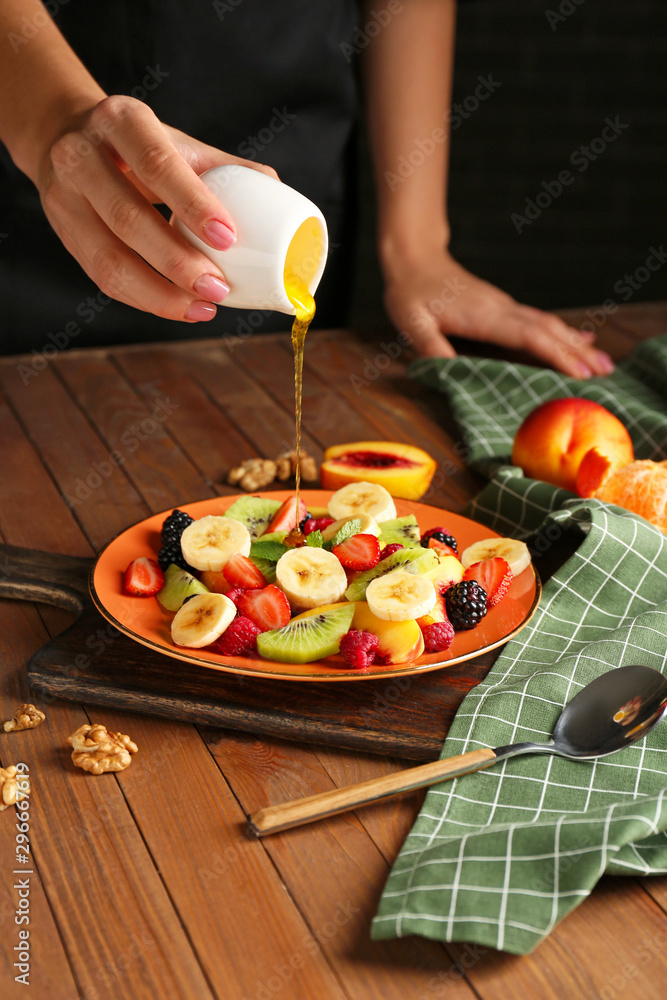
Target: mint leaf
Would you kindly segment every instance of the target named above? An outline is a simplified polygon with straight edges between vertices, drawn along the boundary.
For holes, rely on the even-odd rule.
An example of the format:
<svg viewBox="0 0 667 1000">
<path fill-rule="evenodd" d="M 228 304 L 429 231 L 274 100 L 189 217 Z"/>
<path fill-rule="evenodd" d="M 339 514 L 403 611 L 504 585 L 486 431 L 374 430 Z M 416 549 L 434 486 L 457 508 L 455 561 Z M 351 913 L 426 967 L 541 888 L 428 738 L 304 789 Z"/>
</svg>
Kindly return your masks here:
<svg viewBox="0 0 667 1000">
<path fill-rule="evenodd" d="M 288 547 L 281 543 L 276 541 L 263 541 L 259 540 L 251 544 L 250 555 L 251 559 L 256 558 L 273 562 L 277 562 L 284 553 L 288 551 Z"/>
<path fill-rule="evenodd" d="M 322 533 L 320 530 L 316 530 L 312 532 L 307 536 L 306 546 L 315 547 L 321 548 L 324 544 Z"/>
<path fill-rule="evenodd" d="M 352 519 L 352 520 L 345 522 L 331 540 L 325 543 L 325 547 L 330 550 L 335 546 L 340 544 L 355 534 L 361 532 L 361 520 L 357 518 Z"/>
</svg>

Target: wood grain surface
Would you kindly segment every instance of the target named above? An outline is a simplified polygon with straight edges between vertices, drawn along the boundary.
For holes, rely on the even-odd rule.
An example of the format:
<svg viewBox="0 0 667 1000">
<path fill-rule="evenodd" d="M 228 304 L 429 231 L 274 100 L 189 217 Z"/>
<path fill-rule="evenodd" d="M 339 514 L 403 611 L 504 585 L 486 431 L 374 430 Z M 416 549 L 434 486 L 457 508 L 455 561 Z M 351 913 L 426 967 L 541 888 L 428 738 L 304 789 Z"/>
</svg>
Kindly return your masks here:
<svg viewBox="0 0 667 1000">
<path fill-rule="evenodd" d="M 122 997 L 195 1000 L 510 1000 L 610 1000 L 619 996 L 662 999 L 667 978 L 667 879 L 607 879 L 529 956 L 518 958 L 467 945 L 444 946 L 418 938 L 372 943 L 367 932 L 386 876 L 423 798 L 418 792 L 261 840 L 249 840 L 244 829 L 249 812 L 404 769 L 408 758 L 425 759 L 425 744 L 436 753 L 451 718 L 444 714 L 438 729 L 425 714 L 423 743 L 417 750 L 407 743 L 397 756 L 371 754 L 359 724 L 354 750 L 333 746 L 315 726 L 311 742 L 293 742 L 274 689 L 261 696 L 275 699 L 275 729 L 261 736 L 234 725 L 232 680 L 223 729 L 106 706 L 62 701 L 56 691 L 30 691 L 25 665 L 50 640 L 72 624 L 80 608 L 88 560 L 115 534 L 150 513 L 194 499 L 235 492 L 223 482 L 229 467 L 252 455 L 273 456 L 292 440 L 291 357 L 287 337 L 67 352 L 34 369 L 34 357 L 0 361 L 0 436 L 3 462 L 0 483 L 0 711 L 6 720 L 22 700 L 33 700 L 47 713 L 46 723 L 32 731 L 0 734 L 0 765 L 24 762 L 31 772 L 30 876 L 17 875 L 14 810 L 0 812 L 0 996 L 5 1000 L 32 995 L 14 979 L 18 940 L 16 878 L 30 878 L 30 987 L 38 1000 L 110 1000 Z M 406 352 L 386 351 L 394 335 L 373 343 L 345 330 L 311 333 L 306 346 L 304 412 L 307 448 L 318 458 L 332 442 L 376 437 L 412 441 L 430 451 L 439 463 L 435 487 L 427 502 L 458 511 L 482 484 L 464 468 L 456 431 L 439 396 L 405 379 Z M 99 721 L 132 737 L 141 748 L 126 771 L 94 777 L 72 766 L 66 737 L 82 723 Z M 621 307 L 599 330 L 600 343 L 621 359 L 640 339 L 667 331 L 667 305 Z M 61 669 L 95 673 L 125 638 L 98 631 L 99 621 L 89 618 Z M 385 711 L 385 729 L 407 732 L 400 702 Z M 478 677 L 449 676 L 460 696 L 489 666 L 477 661 Z M 138 682 L 127 651 L 128 691 Z M 193 698 L 193 720 L 206 693 L 201 686 Z M 24 548 L 47 553 L 36 561 L 25 560 Z M 483 346 L 459 344 L 460 350 L 486 352 Z M 425 711 L 430 675 L 423 675 Z"/>
</svg>

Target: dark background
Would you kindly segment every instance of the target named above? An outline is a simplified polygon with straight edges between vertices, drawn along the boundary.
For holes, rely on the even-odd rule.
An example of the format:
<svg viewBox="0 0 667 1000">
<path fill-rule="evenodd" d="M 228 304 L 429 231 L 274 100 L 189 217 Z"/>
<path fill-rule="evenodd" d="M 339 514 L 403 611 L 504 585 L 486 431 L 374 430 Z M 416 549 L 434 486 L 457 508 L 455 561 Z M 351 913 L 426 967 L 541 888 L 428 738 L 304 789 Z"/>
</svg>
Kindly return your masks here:
<svg viewBox="0 0 667 1000">
<path fill-rule="evenodd" d="M 666 240 L 667 4 L 662 0 L 471 0 L 459 5 L 453 104 L 474 93 L 480 74 L 502 84 L 451 136 L 449 200 L 453 255 L 468 268 L 527 303 L 548 309 L 586 306 L 609 299 L 624 301 L 613 286 L 646 262 L 650 248 Z M 375 261 L 370 205 L 373 198 L 367 164 L 361 180 L 363 220 L 354 315 L 357 326 L 382 327 L 381 284 Z M 525 214 L 525 204 L 566 168 L 576 179 L 519 235 L 511 219 L 512 213 Z M 573 152 L 600 135 L 607 117 L 629 125 L 583 173 L 569 162 Z M 632 302 L 667 298 L 667 263 L 631 295 Z M 549 10 L 559 18 L 553 30 L 546 15 Z"/>
</svg>

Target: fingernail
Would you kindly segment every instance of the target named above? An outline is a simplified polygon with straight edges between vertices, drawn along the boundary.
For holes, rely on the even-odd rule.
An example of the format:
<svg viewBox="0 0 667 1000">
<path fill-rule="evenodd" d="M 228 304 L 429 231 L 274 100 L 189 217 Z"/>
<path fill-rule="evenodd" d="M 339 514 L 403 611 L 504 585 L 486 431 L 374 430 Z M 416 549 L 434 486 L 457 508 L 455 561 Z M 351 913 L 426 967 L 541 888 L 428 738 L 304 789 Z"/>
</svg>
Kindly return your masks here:
<svg viewBox="0 0 667 1000">
<path fill-rule="evenodd" d="M 577 366 L 581 378 L 589 378 L 593 376 L 592 370 L 587 366 L 581 363 L 578 363 Z"/>
<path fill-rule="evenodd" d="M 200 301 L 196 300 L 191 303 L 185 315 L 186 320 L 203 321 L 208 321 L 215 317 L 217 311 L 216 306 L 208 302 Z"/>
<path fill-rule="evenodd" d="M 215 276 L 209 274 L 205 274 L 198 278 L 195 282 L 193 287 L 201 296 L 211 302 L 222 303 L 229 293 L 230 289 L 228 285 L 222 280 Z"/>
<path fill-rule="evenodd" d="M 596 354 L 598 361 L 605 374 L 610 374 L 616 369 L 613 361 L 607 353 L 602 351 L 597 351 Z"/>
<path fill-rule="evenodd" d="M 210 244 L 216 248 L 222 250 L 229 249 L 236 241 L 236 236 L 229 226 L 218 220 L 213 220 L 204 226 L 204 232 Z"/>
<path fill-rule="evenodd" d="M 585 331 L 579 330 L 578 332 L 581 338 L 589 342 L 591 342 L 596 339 L 596 333 L 591 331 Z"/>
</svg>

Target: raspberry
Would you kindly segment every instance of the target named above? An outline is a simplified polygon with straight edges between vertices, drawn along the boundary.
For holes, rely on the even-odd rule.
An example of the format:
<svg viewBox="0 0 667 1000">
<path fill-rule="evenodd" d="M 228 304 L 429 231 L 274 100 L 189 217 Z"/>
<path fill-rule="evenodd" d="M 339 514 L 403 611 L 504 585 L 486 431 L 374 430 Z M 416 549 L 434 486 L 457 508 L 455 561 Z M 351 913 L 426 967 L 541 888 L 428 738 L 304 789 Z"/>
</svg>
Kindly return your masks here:
<svg viewBox="0 0 667 1000">
<path fill-rule="evenodd" d="M 422 547 L 428 548 L 430 539 L 432 538 L 450 547 L 456 554 L 458 551 L 457 542 L 454 536 L 448 533 L 445 528 L 438 526 L 426 531 L 421 537 L 421 543 Z"/>
<path fill-rule="evenodd" d="M 261 630 L 247 617 L 242 616 L 233 620 L 217 641 L 216 651 L 224 655 L 239 655 L 256 650 L 256 639 Z"/>
<path fill-rule="evenodd" d="M 403 549 L 403 545 L 399 543 L 392 543 L 383 547 L 381 554 L 381 558 L 383 559 L 391 555 L 398 550 Z"/>
<path fill-rule="evenodd" d="M 239 587 L 233 587 L 225 592 L 225 596 L 229 598 L 238 608 L 238 601 L 241 595 L 245 592 L 243 588 Z"/>
<path fill-rule="evenodd" d="M 475 581 L 462 580 L 448 588 L 444 595 L 447 615 L 455 631 L 469 630 L 477 626 L 487 612 L 487 596 L 485 590 Z"/>
<path fill-rule="evenodd" d="M 439 652 L 448 649 L 452 642 L 455 634 L 451 623 L 447 620 L 426 625 L 422 628 L 425 650 L 427 652 Z"/>
<path fill-rule="evenodd" d="M 379 645 L 378 637 L 369 632 L 353 629 L 343 636 L 340 643 L 340 650 L 347 664 L 356 669 L 364 669 L 372 663 Z"/>
</svg>

